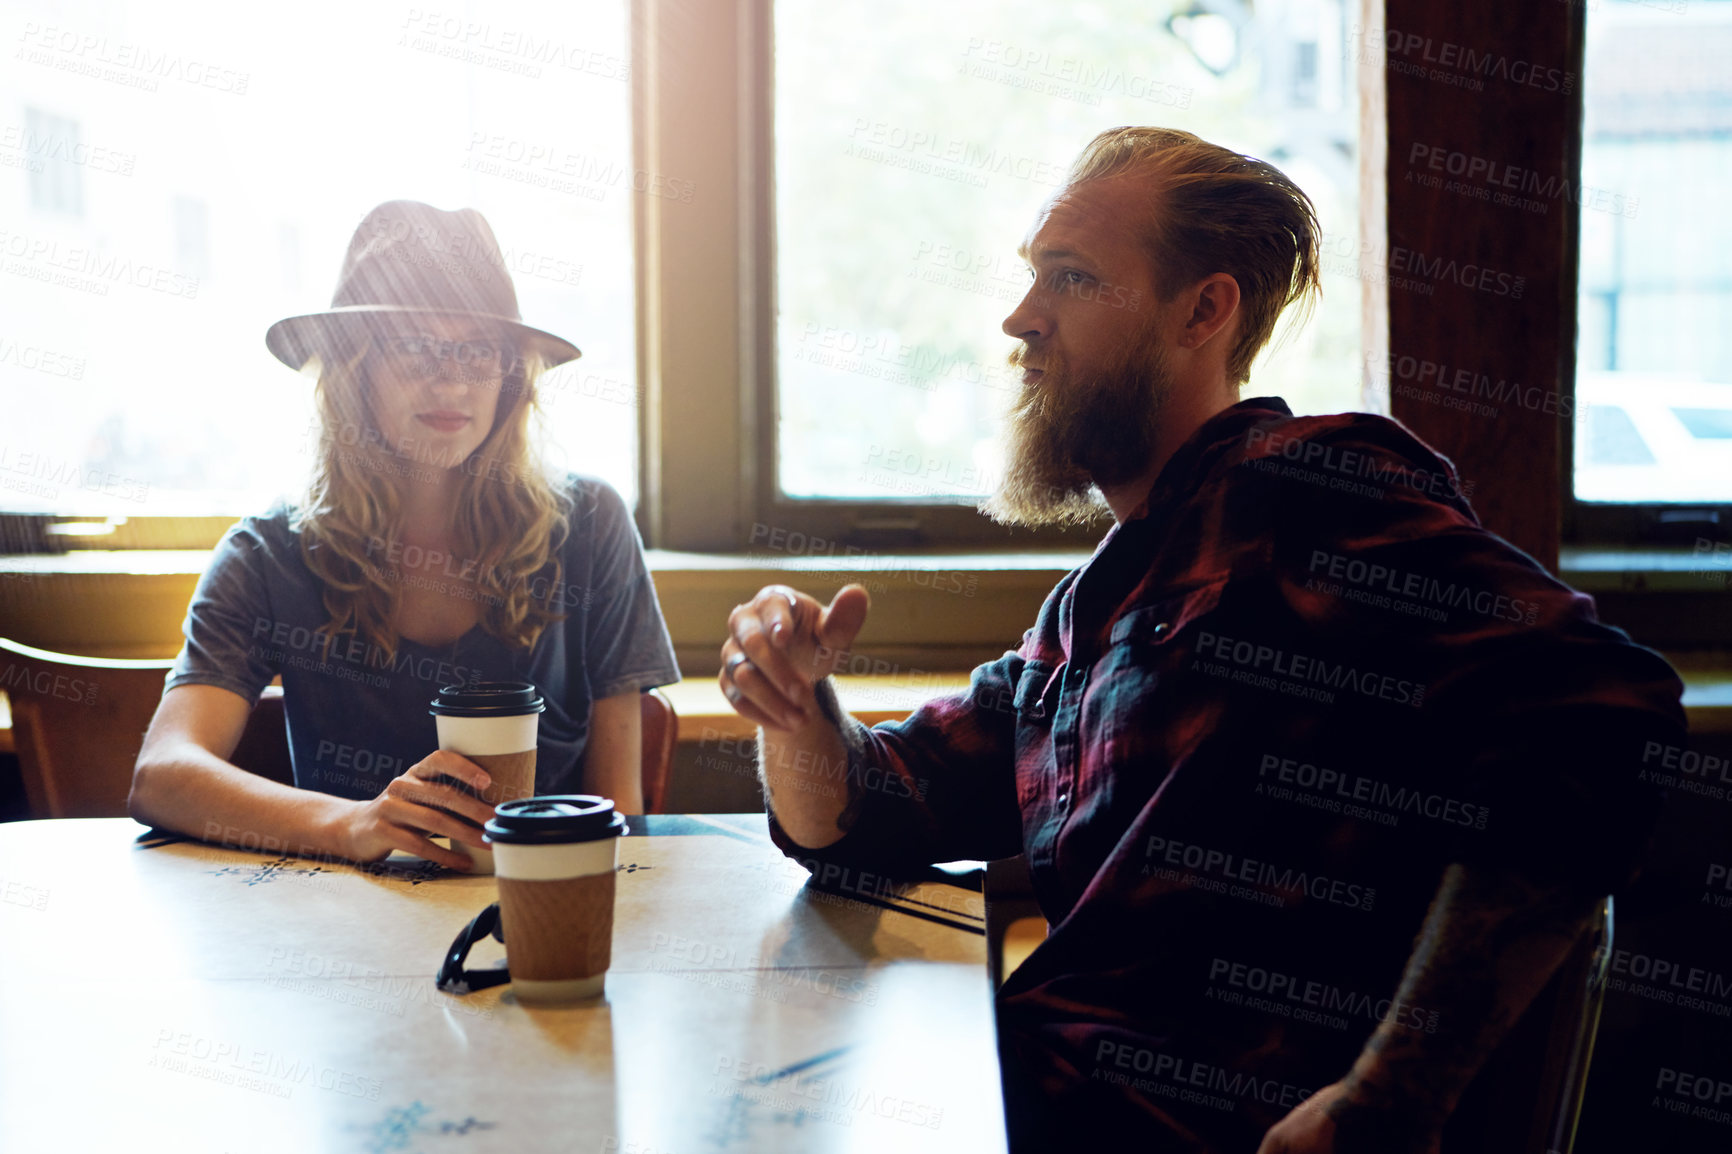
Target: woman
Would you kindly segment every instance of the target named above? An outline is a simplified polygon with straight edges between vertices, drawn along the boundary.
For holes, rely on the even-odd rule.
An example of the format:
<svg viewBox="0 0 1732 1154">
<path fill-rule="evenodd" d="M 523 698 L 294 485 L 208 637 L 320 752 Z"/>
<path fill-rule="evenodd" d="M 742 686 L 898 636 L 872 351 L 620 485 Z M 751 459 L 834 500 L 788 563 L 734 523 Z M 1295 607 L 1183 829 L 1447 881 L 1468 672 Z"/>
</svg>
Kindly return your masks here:
<svg viewBox="0 0 1732 1154">
<path fill-rule="evenodd" d="M 572 476 L 552 484 L 533 455 L 528 428 L 539 372 L 581 355 L 570 343 L 520 322 L 515 293 L 491 229 L 479 214 L 398 201 L 375 208 L 354 234 L 330 311 L 280 320 L 266 335 L 271 352 L 293 369 L 317 368 L 318 464 L 304 501 L 243 520 L 221 541 L 196 591 L 185 625 L 186 638 L 136 764 L 129 808 L 137 820 L 208 838 L 374 862 L 396 848 L 462 870 L 469 859 L 428 839 L 436 834 L 481 847 L 480 823 L 492 809 L 469 791 L 488 784 L 481 766 L 437 748 L 429 702 L 443 686 L 485 680 L 530 680 L 547 702 L 538 736 L 537 791 L 604 793 L 626 812 L 642 812 L 639 693 L 679 677 L 630 514 L 617 494 L 601 480 Z M 282 676 L 296 788 L 284 787 L 228 763 L 260 691 Z"/>
</svg>

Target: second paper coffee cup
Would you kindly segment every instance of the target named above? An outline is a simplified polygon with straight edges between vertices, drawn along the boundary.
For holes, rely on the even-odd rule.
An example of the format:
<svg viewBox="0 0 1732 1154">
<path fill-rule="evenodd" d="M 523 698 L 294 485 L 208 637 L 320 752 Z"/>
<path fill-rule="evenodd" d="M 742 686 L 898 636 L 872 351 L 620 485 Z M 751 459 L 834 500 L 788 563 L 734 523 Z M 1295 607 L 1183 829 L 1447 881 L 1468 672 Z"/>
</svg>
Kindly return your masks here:
<svg viewBox="0 0 1732 1154">
<path fill-rule="evenodd" d="M 443 687 L 428 709 L 435 718 L 439 748 L 458 753 L 486 769 L 492 782 L 480 795 L 493 806 L 534 795 L 538 723 L 546 704 L 533 685 L 526 682 L 498 681 Z M 472 859 L 475 873 L 494 873 L 492 854 L 453 840 L 453 848 Z"/>
<path fill-rule="evenodd" d="M 524 1002 L 564 1001 L 601 995 L 611 958 L 618 839 L 626 830 L 625 819 L 608 799 L 590 795 L 551 795 L 503 803 L 485 828 L 497 865 L 501 920 L 513 991 Z"/>
</svg>

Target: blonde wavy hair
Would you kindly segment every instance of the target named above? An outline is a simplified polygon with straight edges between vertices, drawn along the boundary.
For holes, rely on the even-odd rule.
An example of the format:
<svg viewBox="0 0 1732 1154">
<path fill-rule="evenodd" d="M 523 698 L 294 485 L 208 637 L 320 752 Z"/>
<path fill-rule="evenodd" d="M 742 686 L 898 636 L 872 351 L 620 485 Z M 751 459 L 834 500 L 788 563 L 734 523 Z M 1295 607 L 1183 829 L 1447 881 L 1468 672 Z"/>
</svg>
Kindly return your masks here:
<svg viewBox="0 0 1732 1154">
<path fill-rule="evenodd" d="M 456 500 L 453 547 L 478 585 L 482 629 L 511 646 L 531 647 L 547 626 L 563 618 L 554 600 L 534 597 L 534 589 L 562 589 L 560 553 L 568 532 L 569 498 L 556 490 L 542 467 L 531 436 L 531 418 L 542 418 L 535 386 L 545 366 L 537 358 L 518 355 L 510 359 L 490 431 L 480 447 L 465 460 L 421 462 L 393 451 L 377 428 L 369 403 L 368 365 L 384 334 L 357 329 L 316 360 L 315 400 L 320 422 L 318 454 L 307 490 L 294 515 L 303 560 L 324 585 L 322 602 L 331 619 L 319 629 L 327 647 L 341 637 L 357 637 L 394 658 L 399 638 L 391 624 L 400 600 L 403 578 L 374 557 L 381 544 L 397 541 L 403 486 L 424 477 L 429 468 L 457 467 L 463 473 Z"/>
</svg>

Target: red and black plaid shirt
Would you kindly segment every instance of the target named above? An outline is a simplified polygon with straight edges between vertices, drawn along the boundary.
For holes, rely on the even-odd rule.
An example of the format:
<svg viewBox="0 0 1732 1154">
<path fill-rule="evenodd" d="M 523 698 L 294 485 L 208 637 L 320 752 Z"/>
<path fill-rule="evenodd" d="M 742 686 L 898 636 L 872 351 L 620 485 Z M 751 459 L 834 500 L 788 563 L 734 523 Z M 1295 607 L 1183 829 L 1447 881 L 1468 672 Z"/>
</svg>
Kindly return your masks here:
<svg viewBox="0 0 1732 1154">
<path fill-rule="evenodd" d="M 1165 466 L 1145 505 L 1053 590 L 1018 650 L 975 670 L 968 693 L 928 702 L 903 723 L 845 727 L 853 778 L 865 793 L 854 829 L 821 852 L 795 846 L 771 817 L 772 836 L 790 857 L 875 870 L 1025 854 L 1050 935 L 1000 991 L 1000 1027 L 1012 1078 L 1078 1120 L 1111 1116 L 1145 1127 L 1152 1149 L 1243 1151 L 1303 1097 L 1342 1076 L 1383 1017 L 1422 1032 L 1438 1029 L 1440 1010 L 1391 1002 L 1414 939 L 1448 862 L 1503 864 L 1604 894 L 1632 875 L 1660 800 L 1638 777 L 1647 743 L 1683 744 L 1682 685 L 1666 661 L 1596 619 L 1593 604 L 1479 523 L 1452 465 L 1393 420 L 1360 413 L 1296 418 L 1278 397 L 1238 403 L 1205 422 Z"/>
</svg>

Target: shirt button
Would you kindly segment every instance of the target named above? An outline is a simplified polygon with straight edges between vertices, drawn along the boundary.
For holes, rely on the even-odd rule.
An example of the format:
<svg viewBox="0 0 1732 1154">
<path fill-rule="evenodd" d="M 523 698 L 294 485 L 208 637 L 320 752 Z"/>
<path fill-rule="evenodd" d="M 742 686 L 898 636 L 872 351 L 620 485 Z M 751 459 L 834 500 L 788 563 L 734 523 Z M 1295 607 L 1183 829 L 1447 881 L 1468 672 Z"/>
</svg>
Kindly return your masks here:
<svg viewBox="0 0 1732 1154">
<path fill-rule="evenodd" d="M 1162 637 L 1169 629 L 1169 623 L 1165 622 L 1157 623 L 1153 628 L 1152 635 L 1155 637 Z"/>
<path fill-rule="evenodd" d="M 1068 803 L 1068 792 L 1061 792 L 1057 798 L 1057 803 L 1062 806 Z"/>
</svg>

